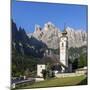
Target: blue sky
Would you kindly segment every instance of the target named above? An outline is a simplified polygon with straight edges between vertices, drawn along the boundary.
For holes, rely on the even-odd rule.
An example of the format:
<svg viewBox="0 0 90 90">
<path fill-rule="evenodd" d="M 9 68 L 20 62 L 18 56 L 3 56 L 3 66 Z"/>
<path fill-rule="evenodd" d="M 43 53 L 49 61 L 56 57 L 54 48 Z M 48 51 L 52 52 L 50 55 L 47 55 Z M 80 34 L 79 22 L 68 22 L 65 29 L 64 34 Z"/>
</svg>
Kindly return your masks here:
<svg viewBox="0 0 90 90">
<path fill-rule="evenodd" d="M 17 25 L 17 27 L 21 27 L 20 26 L 26 30 L 26 32 L 33 32 L 34 30 L 35 24 L 39 24 L 42 28 L 44 25 L 44 24 L 48 22 L 49 21 L 51 21 L 54 25 L 55 23 L 55 26 L 61 29 L 65 28 L 64 27 L 64 23 L 66 23 L 66 27 L 67 26 L 77 29 L 81 29 L 86 31 L 87 29 L 87 6 L 83 5 L 78 5 L 62 4 L 45 3 L 29 2 L 23 2 L 12 0 L 12 10 L 11 8 L 12 14 L 11 12 L 12 18 Z"/>
</svg>

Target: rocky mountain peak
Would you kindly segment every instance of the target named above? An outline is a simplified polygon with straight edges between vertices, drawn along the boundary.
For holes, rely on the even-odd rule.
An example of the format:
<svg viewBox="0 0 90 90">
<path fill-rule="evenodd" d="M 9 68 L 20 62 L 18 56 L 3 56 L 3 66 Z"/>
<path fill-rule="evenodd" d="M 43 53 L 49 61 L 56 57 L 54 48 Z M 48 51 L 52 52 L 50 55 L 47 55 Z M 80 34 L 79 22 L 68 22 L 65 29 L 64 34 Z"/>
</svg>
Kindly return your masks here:
<svg viewBox="0 0 90 90">
<path fill-rule="evenodd" d="M 62 34 L 61 30 L 56 27 L 52 22 L 47 22 L 47 23 L 43 25 L 45 26 L 41 29 L 40 25 L 35 26 L 35 30 L 33 34 L 32 34 L 36 39 L 40 40 L 45 43 L 48 47 L 48 48 L 52 48 L 55 49 L 59 48 L 59 40 L 61 39 L 59 39 Z M 66 28 L 68 38 L 69 48 L 72 47 L 80 47 L 86 45 L 87 45 L 87 33 L 86 32 L 79 29 L 77 30 L 73 28 L 69 27 Z M 29 37 L 29 34 L 28 35 Z"/>
<path fill-rule="evenodd" d="M 34 33 L 38 33 L 41 32 L 42 28 L 41 29 L 40 25 L 35 25 L 35 29 Z"/>
<path fill-rule="evenodd" d="M 54 25 L 52 22 L 46 22 L 48 23 L 44 24 L 44 26 L 43 30 L 47 31 L 50 30 L 51 30 L 56 27 Z"/>
</svg>

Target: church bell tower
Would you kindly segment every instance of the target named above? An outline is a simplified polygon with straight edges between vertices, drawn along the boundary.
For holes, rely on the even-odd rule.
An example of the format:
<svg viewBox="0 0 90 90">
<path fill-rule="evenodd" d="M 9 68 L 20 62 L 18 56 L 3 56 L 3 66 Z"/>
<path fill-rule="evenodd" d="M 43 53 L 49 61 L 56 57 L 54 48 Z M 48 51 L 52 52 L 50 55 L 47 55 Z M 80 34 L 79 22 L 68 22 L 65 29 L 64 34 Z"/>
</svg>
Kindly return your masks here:
<svg viewBox="0 0 90 90">
<path fill-rule="evenodd" d="M 62 72 L 67 72 L 68 66 L 68 42 L 67 31 L 65 29 L 63 33 L 62 31 L 62 34 L 60 38 L 60 62 L 64 65 L 60 67 L 62 67 L 61 73 Z"/>
</svg>

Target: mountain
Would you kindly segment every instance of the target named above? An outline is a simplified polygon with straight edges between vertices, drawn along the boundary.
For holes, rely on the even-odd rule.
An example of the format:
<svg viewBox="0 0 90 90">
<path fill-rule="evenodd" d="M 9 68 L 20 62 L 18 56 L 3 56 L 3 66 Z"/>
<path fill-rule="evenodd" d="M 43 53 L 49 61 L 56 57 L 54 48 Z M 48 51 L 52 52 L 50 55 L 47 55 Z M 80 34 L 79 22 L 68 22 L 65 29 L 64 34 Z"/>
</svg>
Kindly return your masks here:
<svg viewBox="0 0 90 90">
<path fill-rule="evenodd" d="M 59 62 L 59 36 L 61 36 L 61 32 L 55 25 L 50 22 L 46 23 L 42 29 L 40 26 L 41 25 L 35 25 L 35 31 L 32 33 L 26 34 L 25 30 L 22 28 L 20 27 L 18 30 L 16 23 L 12 21 L 11 29 L 12 31 L 12 76 L 16 76 L 25 75 L 27 71 L 29 73 L 27 74 L 33 75 L 34 72 L 36 76 L 36 72 L 37 64 L 45 63 L 45 64 L 49 63 L 50 64 L 54 64 Z M 78 66 L 76 65 L 79 65 L 79 67 L 86 66 L 87 64 L 87 33 L 83 31 L 77 30 L 75 30 L 69 27 L 66 28 L 68 38 L 69 46 L 68 55 L 69 61 L 73 63 L 73 66 L 75 70 Z M 78 61 L 76 60 L 80 61 L 80 64 L 78 64 L 75 62 L 73 61 Z"/>
<path fill-rule="evenodd" d="M 41 41 L 32 36 L 29 38 L 26 33 L 24 29 L 20 27 L 18 30 L 17 27 L 15 23 L 15 22 L 12 21 L 12 47 L 16 49 L 17 51 L 18 52 L 23 55 L 25 55 L 23 54 L 27 55 L 31 56 L 29 55 L 36 57 L 42 57 L 44 53 L 46 46 L 47 48 L 46 44 L 45 44 Z"/>
<path fill-rule="evenodd" d="M 59 38 L 61 35 L 61 30 L 58 29 L 55 25 L 50 22 L 49 22 L 45 24 L 43 28 L 40 27 L 40 25 L 35 25 L 35 31 L 32 33 L 26 34 L 30 37 L 32 36 L 43 42 L 49 47 L 47 48 L 58 49 L 59 47 Z M 68 41 L 69 45 L 68 43 L 69 48 L 72 47 L 76 48 L 74 47 L 80 47 L 88 45 L 87 44 L 87 32 L 80 30 L 76 30 L 72 28 L 68 27 L 66 28 L 68 39 Z"/>
<path fill-rule="evenodd" d="M 69 47 L 80 47 L 88 45 L 87 44 L 87 33 L 84 31 L 80 30 L 76 30 L 72 28 L 68 27 L 66 28 L 68 39 Z"/>
</svg>

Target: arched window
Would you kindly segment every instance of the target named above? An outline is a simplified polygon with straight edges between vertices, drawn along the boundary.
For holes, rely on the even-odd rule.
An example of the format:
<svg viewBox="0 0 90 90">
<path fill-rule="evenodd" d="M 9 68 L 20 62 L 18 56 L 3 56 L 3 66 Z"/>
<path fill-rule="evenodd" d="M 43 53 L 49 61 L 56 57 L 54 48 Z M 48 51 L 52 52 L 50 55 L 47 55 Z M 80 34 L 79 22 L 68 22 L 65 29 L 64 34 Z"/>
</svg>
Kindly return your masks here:
<svg viewBox="0 0 90 90">
<path fill-rule="evenodd" d="M 42 66 L 39 67 L 42 68 Z"/>
<path fill-rule="evenodd" d="M 62 43 L 62 48 L 64 45 L 64 43 Z"/>
</svg>

